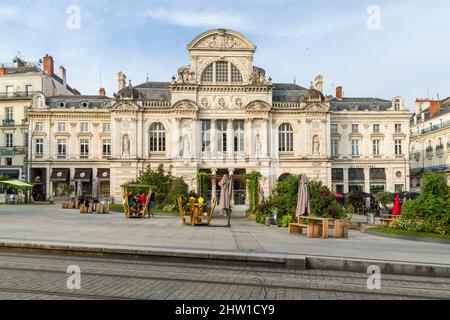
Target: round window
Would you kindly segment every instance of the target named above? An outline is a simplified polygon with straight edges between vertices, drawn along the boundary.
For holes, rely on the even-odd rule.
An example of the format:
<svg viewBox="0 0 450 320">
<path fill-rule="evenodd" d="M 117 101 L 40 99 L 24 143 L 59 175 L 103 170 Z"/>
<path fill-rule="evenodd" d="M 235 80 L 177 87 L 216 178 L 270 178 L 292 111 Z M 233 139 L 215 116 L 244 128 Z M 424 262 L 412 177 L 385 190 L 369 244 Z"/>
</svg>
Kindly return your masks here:
<svg viewBox="0 0 450 320">
<path fill-rule="evenodd" d="M 396 177 L 398 178 L 402 177 L 402 173 L 399 171 L 396 172 Z"/>
</svg>

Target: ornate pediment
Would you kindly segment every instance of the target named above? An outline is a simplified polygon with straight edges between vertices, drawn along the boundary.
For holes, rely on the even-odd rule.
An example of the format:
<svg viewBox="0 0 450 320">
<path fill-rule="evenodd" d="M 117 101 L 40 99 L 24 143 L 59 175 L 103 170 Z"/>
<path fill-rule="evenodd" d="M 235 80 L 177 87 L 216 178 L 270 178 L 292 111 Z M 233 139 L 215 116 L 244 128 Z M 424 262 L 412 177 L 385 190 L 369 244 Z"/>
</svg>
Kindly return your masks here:
<svg viewBox="0 0 450 320">
<path fill-rule="evenodd" d="M 173 105 L 172 109 L 180 111 L 198 111 L 198 107 L 196 103 L 194 101 L 188 100 L 183 100 L 179 101 Z"/>
<path fill-rule="evenodd" d="M 134 103 L 126 101 L 118 101 L 120 102 L 116 102 L 112 107 L 112 110 L 115 111 L 125 111 L 134 112 L 139 110 L 139 106 Z"/>
<path fill-rule="evenodd" d="M 307 104 L 304 109 L 305 112 L 313 112 L 324 113 L 329 112 L 329 106 L 328 106 L 325 104 Z"/>
<path fill-rule="evenodd" d="M 237 32 L 231 30 L 225 29 L 215 29 L 206 32 L 202 34 L 197 37 L 188 45 L 188 49 L 199 49 L 232 50 L 242 49 L 255 50 L 256 48 L 251 41 L 241 34 Z"/>
<path fill-rule="evenodd" d="M 271 106 L 267 103 L 263 101 L 257 100 L 258 101 L 253 101 L 246 105 L 245 109 L 249 114 L 263 114 L 261 115 L 267 114 L 271 110 Z"/>
</svg>

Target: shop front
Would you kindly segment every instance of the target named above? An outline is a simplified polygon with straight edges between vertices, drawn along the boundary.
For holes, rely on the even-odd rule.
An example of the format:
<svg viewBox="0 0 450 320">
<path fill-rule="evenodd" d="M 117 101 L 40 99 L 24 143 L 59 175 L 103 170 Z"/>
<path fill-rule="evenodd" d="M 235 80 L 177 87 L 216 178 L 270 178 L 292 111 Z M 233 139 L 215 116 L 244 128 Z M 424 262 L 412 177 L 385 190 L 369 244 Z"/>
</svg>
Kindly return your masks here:
<svg viewBox="0 0 450 320">
<path fill-rule="evenodd" d="M 52 172 L 50 179 L 52 186 L 52 196 L 57 198 L 64 197 L 69 197 L 70 195 L 70 169 L 66 168 L 62 169 L 53 169 Z"/>
<path fill-rule="evenodd" d="M 91 168 L 88 168 L 84 169 L 75 169 L 75 172 L 73 180 L 76 182 L 76 188 L 75 190 L 77 194 L 78 187 L 78 183 L 81 183 L 81 194 L 84 196 L 91 196 L 92 194 L 92 170 Z"/>
<path fill-rule="evenodd" d="M 32 168 L 31 173 L 31 180 L 33 183 L 32 196 L 35 202 L 36 201 L 46 201 L 47 195 L 46 189 L 47 173 L 47 169 L 45 168 Z"/>
<path fill-rule="evenodd" d="M 97 172 L 97 177 L 100 184 L 100 199 L 98 200 L 105 200 L 110 197 L 110 170 L 109 168 L 107 169 L 98 169 Z"/>
</svg>

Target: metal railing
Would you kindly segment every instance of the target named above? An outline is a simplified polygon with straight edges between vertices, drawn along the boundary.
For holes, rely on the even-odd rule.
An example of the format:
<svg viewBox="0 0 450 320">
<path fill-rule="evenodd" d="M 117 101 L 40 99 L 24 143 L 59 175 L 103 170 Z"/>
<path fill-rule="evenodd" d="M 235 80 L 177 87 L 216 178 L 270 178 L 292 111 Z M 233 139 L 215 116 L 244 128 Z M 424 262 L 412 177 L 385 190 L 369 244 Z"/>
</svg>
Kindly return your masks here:
<svg viewBox="0 0 450 320">
<path fill-rule="evenodd" d="M 3 126 L 13 126 L 15 124 L 15 120 L 13 119 L 4 119 L 3 122 Z"/>
<path fill-rule="evenodd" d="M 450 169 L 450 166 L 446 164 L 445 165 L 441 165 L 428 167 L 424 168 L 419 168 L 411 169 L 411 173 L 413 174 L 417 173 L 434 172 L 440 172 L 445 171 Z"/>
<path fill-rule="evenodd" d="M 431 126 L 428 128 L 423 129 L 421 130 L 421 134 L 424 134 L 450 126 L 450 120 L 443 122 L 439 124 Z"/>
<path fill-rule="evenodd" d="M 31 98 L 37 91 L 16 91 L 14 92 L 0 92 L 0 98 L 4 99 L 5 98 L 27 98 L 27 97 Z"/>
</svg>

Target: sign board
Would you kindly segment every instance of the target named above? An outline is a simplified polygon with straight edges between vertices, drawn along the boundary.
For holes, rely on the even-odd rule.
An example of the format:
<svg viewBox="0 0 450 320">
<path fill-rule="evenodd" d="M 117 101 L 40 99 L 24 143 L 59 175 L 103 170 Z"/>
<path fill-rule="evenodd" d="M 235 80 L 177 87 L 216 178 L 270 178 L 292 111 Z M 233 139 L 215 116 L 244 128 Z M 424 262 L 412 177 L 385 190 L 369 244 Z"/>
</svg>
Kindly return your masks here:
<svg viewBox="0 0 450 320">
<path fill-rule="evenodd" d="M 0 148 L 0 157 L 13 157 L 14 155 L 14 150 L 11 148 Z"/>
</svg>

